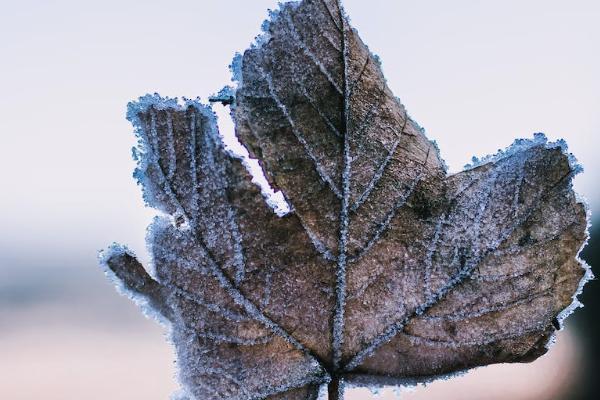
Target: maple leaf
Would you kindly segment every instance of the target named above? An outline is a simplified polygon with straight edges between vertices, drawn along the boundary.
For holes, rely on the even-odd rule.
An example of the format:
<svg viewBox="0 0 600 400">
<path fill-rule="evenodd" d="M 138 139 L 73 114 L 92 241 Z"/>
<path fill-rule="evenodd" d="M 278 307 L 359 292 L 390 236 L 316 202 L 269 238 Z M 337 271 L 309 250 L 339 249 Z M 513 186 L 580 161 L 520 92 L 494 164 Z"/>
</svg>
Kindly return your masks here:
<svg viewBox="0 0 600 400">
<path fill-rule="evenodd" d="M 128 117 L 135 126 L 139 142 L 134 154 L 139 163 L 136 172 L 147 204 L 163 212 L 149 227 L 148 241 L 155 271 L 151 277 L 126 247 L 114 245 L 102 253 L 102 262 L 124 291 L 171 327 L 185 399 L 315 399 L 325 386 L 331 399 L 343 399 L 344 384 L 400 384 L 407 381 L 423 380 L 492 363 L 530 361 L 542 355 L 565 316 L 577 305 L 575 298 L 591 274 L 577 256 L 587 237 L 587 212 L 572 190 L 571 180 L 580 169 L 562 141 L 550 143 L 539 133 L 531 140 L 518 140 L 507 150 L 476 162 L 460 173 L 449 176 L 437 150 L 387 87 L 377 58 L 371 54 L 349 22 L 337 0 L 306 0 L 284 4 L 271 16 L 256 44 L 233 62 L 238 89 L 221 93 L 215 99 L 230 104 L 238 138 L 259 161 L 271 185 L 282 191 L 293 210 L 285 216 L 277 216 L 264 199 L 242 160 L 225 149 L 211 108 L 196 101 L 179 102 L 151 94 L 129 105 Z"/>
</svg>

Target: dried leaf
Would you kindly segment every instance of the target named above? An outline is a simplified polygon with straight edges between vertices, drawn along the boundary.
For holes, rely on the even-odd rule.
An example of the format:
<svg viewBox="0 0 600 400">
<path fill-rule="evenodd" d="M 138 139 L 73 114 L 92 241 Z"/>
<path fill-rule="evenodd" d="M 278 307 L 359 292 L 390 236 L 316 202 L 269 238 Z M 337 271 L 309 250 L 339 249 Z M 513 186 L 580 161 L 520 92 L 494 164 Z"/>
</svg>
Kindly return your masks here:
<svg viewBox="0 0 600 400">
<path fill-rule="evenodd" d="M 479 161 L 459 174 L 448 175 L 437 150 L 387 87 L 378 62 L 351 27 L 337 0 L 306 0 L 283 5 L 272 17 L 256 44 L 233 62 L 238 86 L 234 94 L 222 92 L 216 99 L 230 103 L 238 137 L 261 164 L 272 186 L 281 190 L 294 210 L 282 218 L 272 211 L 239 158 L 225 150 L 212 109 L 192 100 L 180 105 L 176 100 L 147 95 L 129 106 L 128 117 L 137 128 L 136 171 L 147 204 L 163 212 L 149 228 L 148 240 L 155 268 L 152 278 L 128 249 L 115 244 L 102 254 L 102 262 L 127 293 L 171 326 L 185 397 L 192 399 L 316 399 L 323 385 L 328 385 L 330 399 L 342 399 L 345 384 L 400 384 L 407 381 L 425 380 L 489 363 L 530 361 L 545 353 L 556 329 L 577 304 L 574 299 L 591 273 L 576 256 L 587 238 L 586 209 L 573 192 L 571 182 L 579 168 L 563 142 L 550 143 L 539 133 L 531 140 L 518 140 L 507 150 Z"/>
</svg>

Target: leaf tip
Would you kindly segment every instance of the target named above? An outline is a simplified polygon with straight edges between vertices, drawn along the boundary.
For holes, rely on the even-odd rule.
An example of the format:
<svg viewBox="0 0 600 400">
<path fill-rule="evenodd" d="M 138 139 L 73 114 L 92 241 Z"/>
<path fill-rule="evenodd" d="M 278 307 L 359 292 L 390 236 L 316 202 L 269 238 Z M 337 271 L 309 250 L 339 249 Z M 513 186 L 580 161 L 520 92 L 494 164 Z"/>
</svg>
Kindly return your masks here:
<svg viewBox="0 0 600 400">
<path fill-rule="evenodd" d="M 119 294 L 127 297 L 140 307 L 143 313 L 147 318 L 155 320 L 164 326 L 170 327 L 170 312 L 168 308 L 164 303 L 164 299 L 159 298 L 158 284 L 147 273 L 134 254 L 127 246 L 116 243 L 113 243 L 105 249 L 98 251 L 98 257 L 99 263 L 105 274 L 108 278 L 115 286 Z"/>
<path fill-rule="evenodd" d="M 545 134 L 540 132 L 535 132 L 532 139 L 517 139 L 509 146 L 505 149 L 499 149 L 496 153 L 482 157 L 473 156 L 470 163 L 464 166 L 465 171 L 474 169 L 483 165 L 490 163 L 495 163 L 501 160 L 512 156 L 518 153 L 524 152 L 534 147 L 541 146 L 547 149 L 560 149 L 562 153 L 567 157 L 572 174 L 575 175 L 583 172 L 583 168 L 574 155 L 568 151 L 568 145 L 564 139 L 560 139 L 554 142 L 550 142 Z"/>
</svg>

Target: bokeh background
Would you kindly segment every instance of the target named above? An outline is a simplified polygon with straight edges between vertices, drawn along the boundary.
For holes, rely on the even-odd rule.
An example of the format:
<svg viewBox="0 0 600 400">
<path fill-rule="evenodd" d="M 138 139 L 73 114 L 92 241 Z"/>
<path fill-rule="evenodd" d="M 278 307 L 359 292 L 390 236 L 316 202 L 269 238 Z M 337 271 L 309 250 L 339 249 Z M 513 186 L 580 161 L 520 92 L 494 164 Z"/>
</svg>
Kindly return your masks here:
<svg viewBox="0 0 600 400">
<path fill-rule="evenodd" d="M 9 400 L 124 399 L 165 400 L 176 387 L 173 353 L 160 326 L 144 318 L 130 301 L 117 295 L 96 264 L 96 251 L 114 241 L 126 243 L 146 261 L 145 228 L 154 213 L 143 206 L 140 191 L 131 177 L 133 135 L 124 115 L 126 102 L 154 90 L 168 96 L 206 97 L 230 82 L 227 67 L 234 53 L 245 49 L 257 33 L 268 8 L 276 8 L 276 0 L 184 0 L 164 1 L 0 0 L 0 398 Z M 414 1 L 344 0 L 349 15 L 370 48 L 381 57 L 389 85 L 436 142 L 452 171 L 458 171 L 475 155 L 486 155 L 510 144 L 513 139 L 544 131 L 551 139 L 565 138 L 587 171 L 576 179 L 576 189 L 589 200 L 592 210 L 600 208 L 600 76 L 600 3 L 595 0 Z M 582 297 L 587 307 L 577 311 L 549 353 L 532 364 L 488 366 L 447 382 L 439 382 L 401 394 L 406 399 L 596 399 L 600 383 L 600 287 L 591 281 Z M 600 231 L 595 230 L 583 257 L 594 266 L 600 265 Z M 223 132 L 232 131 L 225 109 L 218 108 Z M 374 399 L 369 391 L 353 390 L 349 399 Z M 383 390 L 381 398 L 393 398 L 392 390 Z"/>
</svg>

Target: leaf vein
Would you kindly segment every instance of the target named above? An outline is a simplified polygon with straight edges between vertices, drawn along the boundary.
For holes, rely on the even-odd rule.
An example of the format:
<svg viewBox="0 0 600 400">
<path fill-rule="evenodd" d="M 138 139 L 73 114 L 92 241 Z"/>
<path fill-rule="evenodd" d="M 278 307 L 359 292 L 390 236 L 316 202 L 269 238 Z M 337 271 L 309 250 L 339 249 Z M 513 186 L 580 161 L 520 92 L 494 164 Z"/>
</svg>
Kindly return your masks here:
<svg viewBox="0 0 600 400">
<path fill-rule="evenodd" d="M 404 123 L 400 132 L 397 138 L 394 142 L 386 157 L 378 167 L 376 172 L 371 179 L 363 192 L 352 206 L 350 211 L 356 212 L 366 201 L 371 193 L 379 182 L 392 159 L 400 143 L 409 117 L 405 114 L 404 119 Z"/>
<path fill-rule="evenodd" d="M 340 95 L 344 95 L 344 93 L 325 66 L 317 57 L 308 47 L 304 42 L 296 28 L 291 16 L 287 13 L 286 19 L 293 37 L 304 54 L 308 56 L 308 57 L 327 79 L 328 81 Z"/>
<path fill-rule="evenodd" d="M 329 185 L 332 191 L 338 198 L 342 197 L 339 189 L 328 174 L 325 171 L 318 161 L 317 158 L 310 147 L 305 137 L 301 133 L 286 107 L 280 100 L 275 91 L 274 85 L 270 76 L 262 67 L 257 65 L 257 69 L 261 74 L 262 78 L 267 82 L 271 96 L 273 100 L 284 115 L 288 121 L 294 135 L 304 148 L 307 154 L 313 162 L 316 170 L 323 181 Z"/>
</svg>

